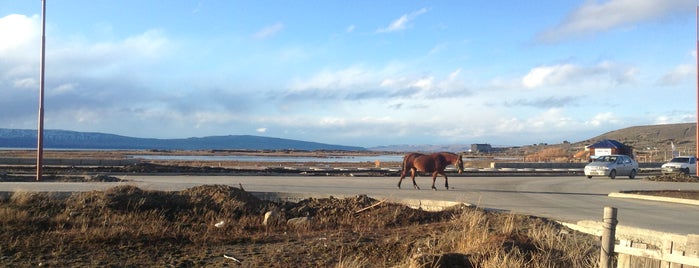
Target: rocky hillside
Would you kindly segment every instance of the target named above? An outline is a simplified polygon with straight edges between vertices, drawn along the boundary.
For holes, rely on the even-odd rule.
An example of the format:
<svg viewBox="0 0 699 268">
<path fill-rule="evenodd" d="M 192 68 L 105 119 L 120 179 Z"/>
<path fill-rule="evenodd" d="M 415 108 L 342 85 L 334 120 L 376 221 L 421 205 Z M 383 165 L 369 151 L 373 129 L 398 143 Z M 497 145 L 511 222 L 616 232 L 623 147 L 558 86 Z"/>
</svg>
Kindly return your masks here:
<svg viewBox="0 0 699 268">
<path fill-rule="evenodd" d="M 625 128 L 613 131 L 585 140 L 573 143 L 569 143 L 546 145 L 536 145 L 510 148 L 502 153 L 509 156 L 520 156 L 529 161 L 551 161 L 555 162 L 578 161 L 586 161 L 589 155 L 585 150 L 585 146 L 591 145 L 601 140 L 608 139 L 616 140 L 632 147 L 639 161 L 649 162 L 650 161 L 667 161 L 672 155 L 672 144 L 676 145 L 674 149 L 682 155 L 695 155 L 696 149 L 696 123 L 682 123 L 680 124 L 670 124 L 639 126 Z"/>
<path fill-rule="evenodd" d="M 613 139 L 633 147 L 637 150 L 662 150 L 670 148 L 671 142 L 679 149 L 687 148 L 687 150 L 696 148 L 696 123 L 681 123 L 679 124 L 665 124 L 659 125 L 637 126 L 612 131 L 590 139 L 576 143 L 582 145 L 588 145 L 603 139 Z"/>
</svg>

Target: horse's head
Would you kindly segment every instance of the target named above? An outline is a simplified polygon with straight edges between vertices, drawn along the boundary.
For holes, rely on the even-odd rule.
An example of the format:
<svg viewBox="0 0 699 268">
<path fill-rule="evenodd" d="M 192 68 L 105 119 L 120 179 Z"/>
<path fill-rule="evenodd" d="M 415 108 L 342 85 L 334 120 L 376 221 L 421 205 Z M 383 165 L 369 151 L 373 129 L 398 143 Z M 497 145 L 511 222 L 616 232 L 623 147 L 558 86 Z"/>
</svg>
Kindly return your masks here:
<svg viewBox="0 0 699 268">
<path fill-rule="evenodd" d="M 456 166 L 459 174 L 462 174 L 464 169 L 463 167 L 463 163 L 462 154 L 459 154 L 456 162 Z"/>
</svg>

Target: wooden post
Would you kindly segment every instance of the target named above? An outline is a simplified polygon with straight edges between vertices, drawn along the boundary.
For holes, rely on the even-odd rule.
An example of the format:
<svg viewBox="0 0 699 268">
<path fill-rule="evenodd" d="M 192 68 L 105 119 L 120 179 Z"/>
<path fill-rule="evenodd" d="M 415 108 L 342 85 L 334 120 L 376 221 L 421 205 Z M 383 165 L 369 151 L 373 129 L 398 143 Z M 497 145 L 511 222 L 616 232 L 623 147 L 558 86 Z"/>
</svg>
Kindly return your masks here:
<svg viewBox="0 0 699 268">
<path fill-rule="evenodd" d="M 602 236 L 600 256 L 599 267 L 604 268 L 611 268 L 613 259 L 615 239 L 615 231 L 617 223 L 617 209 L 613 207 L 605 207 L 604 210 Z"/>
</svg>

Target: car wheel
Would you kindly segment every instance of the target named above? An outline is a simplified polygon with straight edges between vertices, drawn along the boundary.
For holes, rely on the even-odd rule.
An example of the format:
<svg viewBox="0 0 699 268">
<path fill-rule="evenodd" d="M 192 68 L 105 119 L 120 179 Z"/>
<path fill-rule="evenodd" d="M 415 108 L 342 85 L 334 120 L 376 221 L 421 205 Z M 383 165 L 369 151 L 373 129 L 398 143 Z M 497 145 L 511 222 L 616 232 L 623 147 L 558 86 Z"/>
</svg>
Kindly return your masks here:
<svg viewBox="0 0 699 268">
<path fill-rule="evenodd" d="M 632 170 L 629 176 L 629 179 L 633 179 L 631 180 L 635 179 L 635 177 L 637 173 L 638 172 L 634 169 L 635 170 Z"/>
<path fill-rule="evenodd" d="M 594 176 L 589 175 L 585 177 L 589 178 L 587 179 L 590 179 Z"/>
<path fill-rule="evenodd" d="M 616 170 L 612 170 L 611 172 L 610 170 L 609 176 L 611 180 L 612 178 L 612 180 L 616 178 Z"/>
<path fill-rule="evenodd" d="M 681 173 L 686 174 L 684 175 L 689 175 L 689 168 L 683 168 L 685 169 L 681 169 Z"/>
</svg>

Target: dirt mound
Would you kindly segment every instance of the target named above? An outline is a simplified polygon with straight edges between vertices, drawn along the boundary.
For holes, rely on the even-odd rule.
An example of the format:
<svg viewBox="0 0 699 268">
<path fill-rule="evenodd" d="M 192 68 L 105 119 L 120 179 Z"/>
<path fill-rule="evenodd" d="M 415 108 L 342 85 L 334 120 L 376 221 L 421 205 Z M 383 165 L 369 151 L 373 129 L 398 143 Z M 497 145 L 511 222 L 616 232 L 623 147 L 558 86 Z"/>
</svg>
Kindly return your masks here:
<svg viewBox="0 0 699 268">
<path fill-rule="evenodd" d="M 644 178 L 647 180 L 653 181 L 670 182 L 699 182 L 699 178 L 681 173 L 672 173 L 674 174 L 670 174 L 655 176 L 651 176 Z"/>
<path fill-rule="evenodd" d="M 204 185 L 187 189 L 179 193 L 181 196 L 186 197 L 193 209 L 199 209 L 203 211 L 216 211 L 225 215 L 233 215 L 236 217 L 246 214 L 261 214 L 275 206 L 271 202 L 263 201 L 242 189 L 223 185 Z"/>
<path fill-rule="evenodd" d="M 543 267 L 587 267 L 594 264 L 597 255 L 597 238 L 567 231 L 557 224 L 533 217 L 501 214 L 465 207 L 457 207 L 439 212 L 427 212 L 361 195 L 351 198 L 313 198 L 294 203 L 287 202 L 277 203 L 261 200 L 239 188 L 221 185 L 204 185 L 177 192 L 148 191 L 132 186 L 119 186 L 103 191 L 86 192 L 63 196 L 46 193 L 19 192 L 0 200 L 0 240 L 5 242 L 0 245 L 0 266 L 172 266 L 179 267 L 240 265 L 244 267 L 348 267 L 389 266 L 441 267 L 449 265 L 483 267 L 521 267 L 536 261 Z M 278 210 L 282 219 L 279 225 L 264 226 L 262 222 L 265 211 Z M 288 223 L 296 219 L 305 220 L 303 229 Z"/>
</svg>

